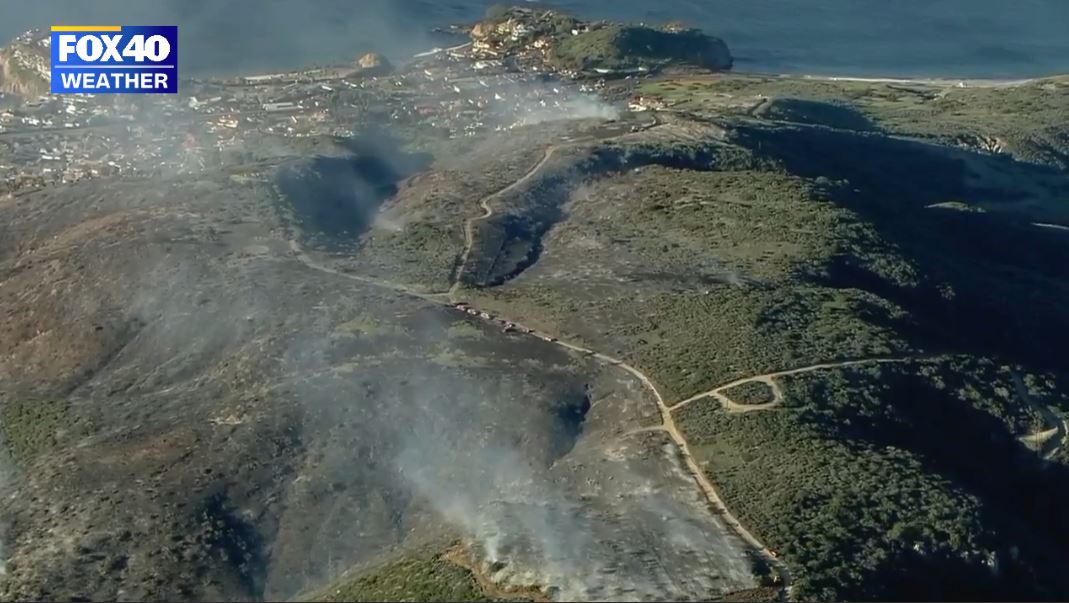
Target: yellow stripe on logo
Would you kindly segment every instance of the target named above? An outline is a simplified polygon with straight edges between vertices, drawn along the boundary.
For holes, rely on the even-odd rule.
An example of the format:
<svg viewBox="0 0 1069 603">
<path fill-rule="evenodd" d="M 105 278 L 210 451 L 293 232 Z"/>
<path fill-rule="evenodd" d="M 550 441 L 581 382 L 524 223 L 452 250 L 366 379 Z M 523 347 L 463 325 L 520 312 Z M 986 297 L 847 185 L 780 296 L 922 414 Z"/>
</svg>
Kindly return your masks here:
<svg viewBox="0 0 1069 603">
<path fill-rule="evenodd" d="M 121 26 L 51 26 L 51 32 L 121 32 Z"/>
</svg>

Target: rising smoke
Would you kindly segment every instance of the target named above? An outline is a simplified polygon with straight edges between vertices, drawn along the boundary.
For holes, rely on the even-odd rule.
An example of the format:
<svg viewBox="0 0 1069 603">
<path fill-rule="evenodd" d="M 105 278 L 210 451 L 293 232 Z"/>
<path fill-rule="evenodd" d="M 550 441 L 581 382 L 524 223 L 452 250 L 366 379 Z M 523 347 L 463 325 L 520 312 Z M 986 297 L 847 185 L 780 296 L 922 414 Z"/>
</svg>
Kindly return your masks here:
<svg viewBox="0 0 1069 603">
<path fill-rule="evenodd" d="M 598 442 L 598 434 L 573 433 L 576 439 L 549 438 L 556 445 L 523 445 L 521 437 L 536 430 L 470 411 L 487 405 L 475 392 L 452 388 L 446 396 L 426 394 L 429 402 L 407 432 L 400 432 L 394 465 L 402 482 L 450 523 L 460 529 L 487 574 L 504 585 L 548 587 L 553 595 L 564 600 L 622 600 L 701 597 L 720 590 L 752 587 L 750 568 L 733 537 L 712 524 L 706 506 L 693 498 L 693 482 L 678 459 L 678 451 L 668 444 L 643 451 L 637 441 Z M 507 418 L 535 412 L 544 399 L 528 398 L 520 407 L 512 400 L 491 398 L 490 406 L 498 406 Z M 550 432 L 561 433 L 561 426 L 552 420 L 541 425 Z"/>
<path fill-rule="evenodd" d="M 521 126 L 529 126 L 556 121 L 589 119 L 612 120 L 618 119 L 621 114 L 619 107 L 612 105 L 593 95 L 582 94 L 548 106 L 533 103 L 524 108 L 527 110 L 521 113 L 516 123 Z"/>
<path fill-rule="evenodd" d="M 671 591 L 672 579 L 659 569 L 643 573 L 660 562 L 641 539 L 680 540 L 685 551 L 711 549 L 718 541 L 692 520 L 696 512 L 680 506 L 639 475 L 622 468 L 617 475 L 620 491 L 634 490 L 635 502 L 615 510 L 595 473 L 581 474 L 595 485 L 582 495 L 553 466 L 572 452 L 581 433 L 587 393 L 577 384 L 532 395 L 524 379 L 557 380 L 560 376 L 507 366 L 474 374 L 426 362 L 421 356 L 448 353 L 450 322 L 432 316 L 414 319 L 412 308 L 397 308 L 392 320 L 404 322 L 415 357 L 377 369 L 375 356 L 333 331 L 338 307 L 375 303 L 325 286 L 326 294 L 308 320 L 280 360 L 282 375 L 293 377 L 291 391 L 305 410 L 301 431 L 308 457 L 300 475 L 288 486 L 286 505 L 264 537 L 275 537 L 265 593 L 270 598 L 290 595 L 334 578 L 339 570 L 399 544 L 420 525 L 415 508 L 422 504 L 458 528 L 501 578 L 520 584 L 554 585 L 565 596 L 606 596 L 591 589 L 612 575 L 632 593 L 651 595 Z M 430 40 L 405 27 L 399 4 L 388 0 L 318 2 L 316 13 L 298 5 L 235 0 L 224 9 L 249 16 L 241 29 L 220 15 L 224 5 L 205 1 L 175 0 L 154 5 L 111 2 L 30 5 L 20 18 L 40 22 L 177 23 L 184 38 L 183 63 L 191 72 L 300 67 L 322 57 L 324 43 L 342 60 L 368 48 L 399 55 L 430 46 Z M 207 276 L 154 257 L 151 275 L 127 310 L 146 326 L 139 349 L 158 352 L 158 359 L 149 354 L 131 370 L 156 364 L 157 372 L 137 377 L 146 391 L 209 369 L 212 362 L 236 352 L 236 345 L 261 334 L 262 320 L 293 310 L 269 298 L 202 305 L 188 293 Z M 502 102 L 497 126 L 528 126 L 566 119 L 616 119 L 619 110 L 591 95 L 579 94 L 553 104 L 561 96 L 546 83 L 520 83 L 499 91 L 514 102 Z M 336 203 L 356 211 L 359 227 L 404 228 L 361 202 L 390 187 L 358 170 L 331 193 Z M 161 176 L 186 175 L 211 164 L 194 149 L 175 145 L 167 159 L 182 167 Z M 151 139 L 164 116 L 149 111 L 132 135 Z M 263 291 L 291 287 L 293 283 L 265 281 Z M 371 361 L 338 368 L 364 352 Z M 324 199 L 308 190 L 293 193 L 310 201 Z M 625 532 L 634 544 L 628 550 L 617 545 Z M 386 159 L 391 174 L 410 173 Z M 600 516 L 590 511 L 594 500 L 606 507 Z M 737 564 L 719 564 L 730 572 L 744 574 Z M 394 327 L 364 325 L 366 332 Z M 359 23 L 341 15 L 360 14 Z M 220 67 L 219 56 L 234 57 Z"/>
<path fill-rule="evenodd" d="M 479 552 L 490 562 L 502 563 L 511 560 L 518 547 L 529 547 L 533 555 L 541 560 L 542 578 L 563 576 L 576 573 L 575 561 L 591 559 L 591 529 L 545 473 L 545 469 L 532 462 L 538 451 L 524 450 L 508 443 L 506 439 L 517 436 L 508 429 L 471 434 L 463 425 L 479 418 L 448 412 L 449 405 L 435 409 L 403 439 L 395 462 L 400 475 L 447 520 L 462 528 L 465 535 L 482 548 Z"/>
</svg>

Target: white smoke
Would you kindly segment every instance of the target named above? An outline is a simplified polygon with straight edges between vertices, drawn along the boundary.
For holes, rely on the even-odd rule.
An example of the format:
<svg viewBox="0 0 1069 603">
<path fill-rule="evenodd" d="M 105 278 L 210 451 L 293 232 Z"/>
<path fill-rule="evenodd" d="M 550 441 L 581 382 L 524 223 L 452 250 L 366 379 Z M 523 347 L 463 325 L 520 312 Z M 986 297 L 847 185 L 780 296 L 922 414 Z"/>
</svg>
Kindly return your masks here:
<svg viewBox="0 0 1069 603">
<path fill-rule="evenodd" d="M 591 95 L 582 95 L 560 101 L 552 106 L 544 106 L 532 107 L 529 113 L 520 117 L 518 125 L 526 126 L 555 121 L 587 119 L 614 120 L 619 119 L 621 112 L 619 108 Z"/>
<path fill-rule="evenodd" d="M 552 484 L 516 449 L 499 444 L 491 444 L 479 449 L 456 442 L 456 434 L 443 429 L 430 434 L 420 428 L 417 436 L 404 443 L 396 463 L 405 480 L 447 520 L 461 527 L 470 538 L 480 546 L 487 563 L 508 567 L 521 546 L 541 559 L 543 576 L 530 578 L 529 584 L 536 584 L 548 577 L 555 583 L 576 574 L 578 560 L 591 559 L 591 528 Z"/>
</svg>

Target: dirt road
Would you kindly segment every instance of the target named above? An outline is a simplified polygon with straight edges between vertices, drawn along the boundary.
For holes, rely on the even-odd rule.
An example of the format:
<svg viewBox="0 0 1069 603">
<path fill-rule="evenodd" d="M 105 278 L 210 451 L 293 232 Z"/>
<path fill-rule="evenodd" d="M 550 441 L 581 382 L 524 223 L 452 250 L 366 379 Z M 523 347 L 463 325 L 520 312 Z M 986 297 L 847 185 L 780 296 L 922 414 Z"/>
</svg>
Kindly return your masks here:
<svg viewBox="0 0 1069 603">
<path fill-rule="evenodd" d="M 688 443 L 676 426 L 669 407 L 653 382 L 647 375 L 622 360 L 579 345 L 560 340 L 555 336 L 529 329 L 517 321 L 511 321 L 522 331 L 528 331 L 531 335 L 627 371 L 642 382 L 654 395 L 662 420 L 661 428 L 673 441 L 692 477 L 722 521 L 738 535 L 746 544 L 763 557 L 768 565 L 776 571 L 785 587 L 790 583 L 789 570 L 783 562 L 777 559 L 776 555 L 747 530 L 730 511 L 704 472 L 698 465 L 690 451 Z M 467 262 L 474 239 L 473 224 L 493 214 L 489 203 L 523 184 L 539 172 L 559 147 L 551 146 L 546 151 L 543 159 L 515 183 L 483 199 L 480 203 L 484 210 L 484 215 L 469 219 L 465 226 L 465 247 L 457 274 L 462 272 Z M 460 285 L 457 281 L 450 290 L 451 300 Z"/>
<path fill-rule="evenodd" d="M 671 410 L 652 380 L 644 373 L 620 359 L 571 343 L 559 340 L 556 336 L 529 329 L 517 321 L 507 320 L 514 324 L 519 331 L 622 369 L 640 380 L 652 393 L 657 404 L 662 421 L 661 429 L 667 434 L 678 450 L 684 463 L 696 484 L 708 501 L 714 513 L 778 574 L 781 587 L 788 588 L 790 583 L 790 572 L 786 565 L 769 549 L 747 530 L 731 512 L 691 453 L 688 443 L 674 422 Z M 387 289 L 429 302 L 454 308 L 454 295 L 461 284 L 457 280 L 446 295 L 423 293 L 402 285 L 340 271 L 318 263 L 302 250 L 298 242 L 291 240 L 290 246 L 295 258 L 311 269 L 373 286 Z M 468 260 L 473 243 L 475 222 L 486 219 L 494 214 L 490 202 L 525 184 L 545 166 L 560 147 L 551 145 L 546 150 L 541 161 L 530 169 L 523 177 L 506 187 L 480 200 L 484 215 L 471 218 L 465 223 L 465 247 L 458 266 L 457 275 L 461 274 Z M 502 317 L 484 320 L 500 322 L 506 320 Z"/>
<path fill-rule="evenodd" d="M 922 359 L 917 357 L 887 357 L 850 360 L 838 362 L 817 364 L 804 367 L 742 378 L 717 387 L 712 390 L 698 394 L 673 405 L 670 410 L 675 411 L 695 401 L 709 397 L 714 397 L 730 412 L 743 413 L 771 409 L 783 403 L 783 392 L 775 379 L 788 376 L 797 375 L 822 370 L 840 368 L 870 364 L 883 364 L 900 363 Z M 749 405 L 736 403 L 722 392 L 751 382 L 759 382 L 767 384 L 773 393 L 774 400 L 765 404 Z"/>
<path fill-rule="evenodd" d="M 727 526 L 731 529 L 752 549 L 763 557 L 767 564 L 777 572 L 783 586 L 790 585 L 790 573 L 786 565 L 781 561 L 751 533 L 746 529 L 730 511 L 692 455 L 686 440 L 675 424 L 670 410 L 659 391 L 647 375 L 621 360 L 572 343 L 561 341 L 548 334 L 531 330 L 530 335 L 623 369 L 637 378 L 653 393 L 662 419 L 662 424 L 657 430 L 663 430 L 673 441 L 692 477 L 709 502 L 713 510 Z M 373 286 L 385 288 L 437 304 L 453 308 L 452 303 L 443 295 L 424 294 L 403 286 L 339 271 L 317 263 L 301 251 L 298 243 L 291 241 L 291 246 L 297 259 L 311 269 Z M 518 322 L 512 321 L 521 332 L 528 329 Z"/>
<path fill-rule="evenodd" d="M 787 587 L 790 583 L 789 569 L 776 555 L 747 530 L 730 511 L 705 473 L 697 463 L 690 451 L 688 443 L 676 425 L 671 412 L 663 397 L 650 378 L 638 369 L 616 358 L 567 342 L 557 341 L 557 345 L 589 355 L 611 365 L 616 366 L 628 372 L 637 378 L 654 394 L 662 419 L 661 429 L 667 433 L 680 452 L 683 460 L 693 478 L 725 525 L 732 529 L 747 545 L 762 556 L 767 564 L 777 572 L 783 585 Z"/>
</svg>

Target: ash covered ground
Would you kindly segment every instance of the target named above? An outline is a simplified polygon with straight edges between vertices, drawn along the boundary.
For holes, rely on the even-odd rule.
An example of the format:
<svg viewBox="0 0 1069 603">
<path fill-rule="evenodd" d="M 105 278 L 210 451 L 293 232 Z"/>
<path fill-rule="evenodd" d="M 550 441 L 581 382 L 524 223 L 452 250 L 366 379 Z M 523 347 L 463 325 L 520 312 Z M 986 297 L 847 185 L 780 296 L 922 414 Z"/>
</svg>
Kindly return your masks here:
<svg viewBox="0 0 1069 603">
<path fill-rule="evenodd" d="M 398 547 L 451 534 L 472 539 L 489 561 L 505 563 L 506 581 L 557 588 L 563 597 L 653 597 L 668 591 L 688 598 L 748 587 L 753 581 L 742 545 L 718 523 L 678 459 L 679 450 L 657 434 L 624 435 L 657 420 L 657 407 L 642 385 L 621 372 L 522 332 L 510 331 L 446 305 L 369 281 L 353 280 L 333 264 L 366 221 L 354 219 L 352 229 L 336 229 L 337 217 L 306 216 L 303 195 L 327 186 L 373 202 L 379 188 L 359 173 L 360 161 L 340 147 L 331 159 L 237 168 L 160 179 L 90 180 L 16 195 L 4 203 L 6 247 L 4 396 L 13 403 L 58 404 L 55 432 L 33 435 L 5 504 L 8 542 L 6 584 L 12 596 L 116 598 L 171 597 L 288 597 L 322 586 L 345 568 Z M 350 197 L 347 212 L 362 207 Z"/>
<path fill-rule="evenodd" d="M 501 29 L 508 41 L 527 43 L 526 63 L 487 42 L 435 53 L 397 70 L 372 55 L 346 66 L 283 74 L 183 83 L 181 95 L 161 99 L 31 95 L 47 40 L 32 32 L 16 40 L 4 57 L 22 67 L 17 83 L 9 70 L 0 134 L 3 348 L 0 370 L 7 449 L 3 510 L 3 595 L 10 598 L 227 599 L 292 598 L 321 590 L 347 571 L 406 550 L 464 541 L 492 581 L 568 599 L 706 598 L 756 585 L 748 546 L 716 517 L 672 439 L 656 430 L 660 409 L 649 388 L 632 374 L 506 320 L 457 306 L 446 294 L 450 282 L 413 282 L 388 264 L 408 261 L 403 250 L 378 250 L 376 240 L 412 234 L 411 221 L 438 229 L 454 265 L 464 252 L 464 222 L 484 197 L 525 174 L 534 153 L 553 141 L 595 140 L 647 128 L 652 121 L 620 117 L 623 104 L 599 97 L 604 80 L 568 81 L 538 66 L 540 46 Z M 444 197 L 428 210 L 409 207 L 429 194 Z M 445 185 L 424 182 L 445 175 Z"/>
</svg>

